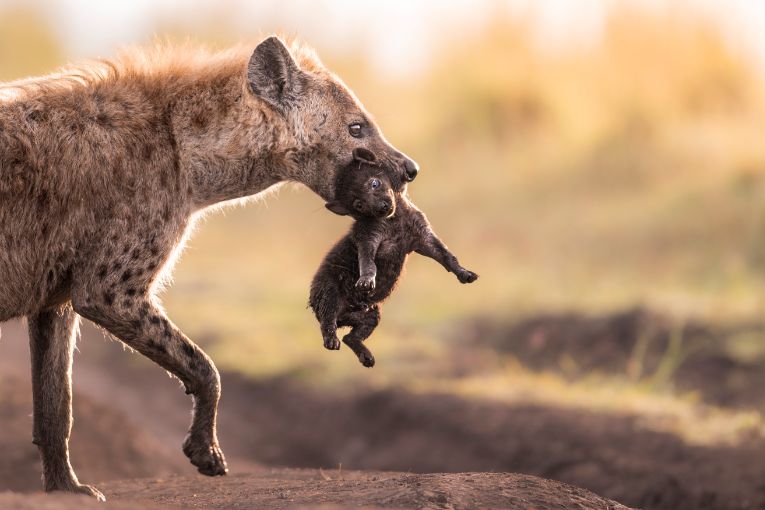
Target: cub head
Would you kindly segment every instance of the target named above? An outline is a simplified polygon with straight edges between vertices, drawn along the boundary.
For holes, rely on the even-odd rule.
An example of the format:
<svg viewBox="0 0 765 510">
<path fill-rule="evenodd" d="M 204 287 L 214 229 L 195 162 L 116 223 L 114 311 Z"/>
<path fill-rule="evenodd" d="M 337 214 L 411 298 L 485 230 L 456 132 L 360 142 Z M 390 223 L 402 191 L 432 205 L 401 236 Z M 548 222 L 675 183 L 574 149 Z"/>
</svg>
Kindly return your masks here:
<svg viewBox="0 0 765 510">
<path fill-rule="evenodd" d="M 377 163 L 374 154 L 364 149 L 357 149 L 354 154 L 355 158 L 353 162 L 341 170 L 336 179 L 335 188 L 335 200 L 325 203 L 326 208 L 338 215 L 350 215 L 356 219 L 363 218 L 386 218 L 395 215 L 396 203 L 395 197 L 396 187 L 391 181 L 390 171 Z"/>
<path fill-rule="evenodd" d="M 384 137 L 380 129 L 358 99 L 338 77 L 326 69 L 311 50 L 294 45 L 290 51 L 278 37 L 270 37 L 257 46 L 248 63 L 247 72 L 247 89 L 285 122 L 287 139 L 282 148 L 290 157 L 284 178 L 302 182 L 329 202 L 336 198 L 334 186 L 339 173 L 354 162 L 354 150 L 364 149 L 376 155 L 378 162 L 398 173 L 398 179 L 411 182 L 419 172 L 419 167 L 414 161 L 392 146 Z"/>
</svg>

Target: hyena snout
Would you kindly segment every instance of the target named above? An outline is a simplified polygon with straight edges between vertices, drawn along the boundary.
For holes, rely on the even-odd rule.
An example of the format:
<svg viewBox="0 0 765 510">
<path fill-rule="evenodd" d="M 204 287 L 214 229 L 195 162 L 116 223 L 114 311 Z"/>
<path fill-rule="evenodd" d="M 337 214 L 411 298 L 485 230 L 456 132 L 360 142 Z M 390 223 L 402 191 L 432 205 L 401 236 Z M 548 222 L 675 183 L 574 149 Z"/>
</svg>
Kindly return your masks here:
<svg viewBox="0 0 765 510">
<path fill-rule="evenodd" d="M 406 182 L 411 182 L 415 179 L 419 172 L 419 165 L 413 160 L 404 154 L 397 151 L 395 151 L 390 159 L 384 157 L 383 160 L 387 162 L 389 168 L 395 168 L 400 172 Z M 378 159 L 374 151 L 364 148 L 355 148 L 352 153 L 354 161 L 370 164 L 376 164 Z"/>
<path fill-rule="evenodd" d="M 414 181 L 418 174 L 420 169 L 418 164 L 406 155 L 399 152 L 394 152 L 392 157 L 384 158 L 388 166 L 395 176 L 391 175 L 392 180 L 394 181 L 394 188 L 398 188 L 402 185 Z"/>
</svg>

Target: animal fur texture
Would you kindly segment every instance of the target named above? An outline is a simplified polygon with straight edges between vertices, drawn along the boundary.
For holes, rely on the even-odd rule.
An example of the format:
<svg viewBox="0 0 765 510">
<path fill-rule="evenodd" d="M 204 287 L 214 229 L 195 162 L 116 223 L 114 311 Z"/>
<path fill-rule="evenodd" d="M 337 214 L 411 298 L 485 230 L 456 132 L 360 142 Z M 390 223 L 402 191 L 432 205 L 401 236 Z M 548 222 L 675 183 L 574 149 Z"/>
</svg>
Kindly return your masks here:
<svg viewBox="0 0 765 510">
<path fill-rule="evenodd" d="M 116 60 L 68 68 L 54 75 L 0 85 L 0 322 L 22 316 L 28 318 L 32 355 L 34 403 L 34 441 L 41 451 L 44 489 L 80 492 L 103 498 L 95 488 L 80 483 L 69 464 L 68 442 L 71 425 L 71 364 L 79 317 L 88 318 L 177 377 L 193 397 L 193 417 L 182 451 L 206 475 L 225 475 L 227 468 L 216 434 L 216 412 L 221 389 L 219 375 L 211 359 L 168 319 L 154 296 L 162 275 L 166 275 L 198 213 L 216 204 L 256 195 L 283 181 L 303 183 L 326 200 L 333 200 L 336 173 L 351 162 L 354 148 L 369 149 L 397 169 L 403 179 L 413 179 L 419 170 L 414 162 L 391 146 L 351 91 L 336 76 L 324 68 L 312 50 L 294 43 L 289 49 L 279 38 L 269 37 L 250 50 L 238 49 L 213 54 L 192 48 L 161 47 L 127 52 Z"/>
<path fill-rule="evenodd" d="M 464 268 L 433 231 L 426 217 L 406 196 L 406 186 L 399 178 L 397 172 L 375 163 L 374 155 L 362 149 L 355 151 L 357 162 L 351 164 L 337 176 L 336 199 L 326 204 L 328 209 L 338 214 L 352 216 L 355 220 L 349 232 L 326 255 L 312 281 L 309 302 L 320 324 L 325 349 L 335 350 L 340 348 L 337 332 L 337 327 L 350 326 L 350 330 L 343 338 L 343 342 L 355 353 L 362 365 L 372 367 L 376 363 L 372 352 L 363 344 L 380 322 L 380 305 L 392 292 L 401 274 L 408 255 L 415 252 L 436 260 L 448 271 L 454 273 L 461 283 L 472 283 L 479 276 Z"/>
</svg>

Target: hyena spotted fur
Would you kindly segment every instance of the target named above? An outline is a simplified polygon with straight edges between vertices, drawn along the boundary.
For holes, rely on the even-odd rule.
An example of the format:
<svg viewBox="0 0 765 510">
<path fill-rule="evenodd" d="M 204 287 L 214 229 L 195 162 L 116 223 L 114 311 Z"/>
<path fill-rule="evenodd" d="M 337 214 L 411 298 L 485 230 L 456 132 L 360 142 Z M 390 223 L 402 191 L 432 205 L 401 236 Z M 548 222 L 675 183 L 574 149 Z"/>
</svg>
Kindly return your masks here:
<svg viewBox="0 0 765 510">
<path fill-rule="evenodd" d="M 89 319 L 177 377 L 193 397 L 193 417 L 182 449 L 199 471 L 209 476 L 226 474 L 226 464 L 216 436 L 216 412 L 221 389 L 219 375 L 211 359 L 167 318 L 153 296 L 158 281 L 182 244 L 196 214 L 216 203 L 253 196 L 283 181 L 301 182 L 327 201 L 334 199 L 335 174 L 352 161 L 353 149 L 365 148 L 395 167 L 405 179 L 413 180 L 419 169 L 414 162 L 391 146 L 351 91 L 322 65 L 311 49 L 270 37 L 253 47 L 212 54 L 197 49 L 164 47 L 127 52 L 116 60 L 65 69 L 56 75 L 0 85 L 0 322 L 26 315 L 30 333 L 34 407 L 33 438 L 41 453 L 44 489 L 85 493 L 104 499 L 95 488 L 80 484 L 69 462 L 68 441 L 71 428 L 71 365 L 79 317 Z"/>
</svg>

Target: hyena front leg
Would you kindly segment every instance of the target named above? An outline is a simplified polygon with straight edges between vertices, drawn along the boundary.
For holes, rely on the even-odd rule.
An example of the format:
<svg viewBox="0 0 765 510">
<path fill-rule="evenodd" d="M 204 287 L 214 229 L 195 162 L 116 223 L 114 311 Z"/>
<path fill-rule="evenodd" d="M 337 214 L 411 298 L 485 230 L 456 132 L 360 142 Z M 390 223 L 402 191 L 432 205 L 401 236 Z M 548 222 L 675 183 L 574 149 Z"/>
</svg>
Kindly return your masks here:
<svg viewBox="0 0 765 510">
<path fill-rule="evenodd" d="M 71 391 L 72 358 L 79 318 L 74 312 L 70 303 L 28 317 L 32 371 L 33 397 L 33 442 L 38 446 L 42 460 L 43 472 L 42 479 L 46 491 L 60 490 L 87 494 L 105 501 L 104 496 L 96 489 L 87 485 L 80 484 L 70 464 L 68 446 L 72 424 Z"/>
<path fill-rule="evenodd" d="M 192 421 L 188 434 L 183 444 L 183 451 L 200 473 L 210 476 L 227 474 L 227 466 L 217 439 L 216 426 L 217 407 L 220 395 L 220 376 L 212 361 L 203 351 L 172 324 L 161 309 L 155 305 L 145 285 L 139 289 L 129 276 L 131 271 L 127 269 L 119 283 L 86 289 L 76 289 L 73 295 L 76 310 L 83 316 L 103 327 L 118 338 L 174 375 L 184 384 L 187 393 L 193 396 L 194 403 Z"/>
</svg>

